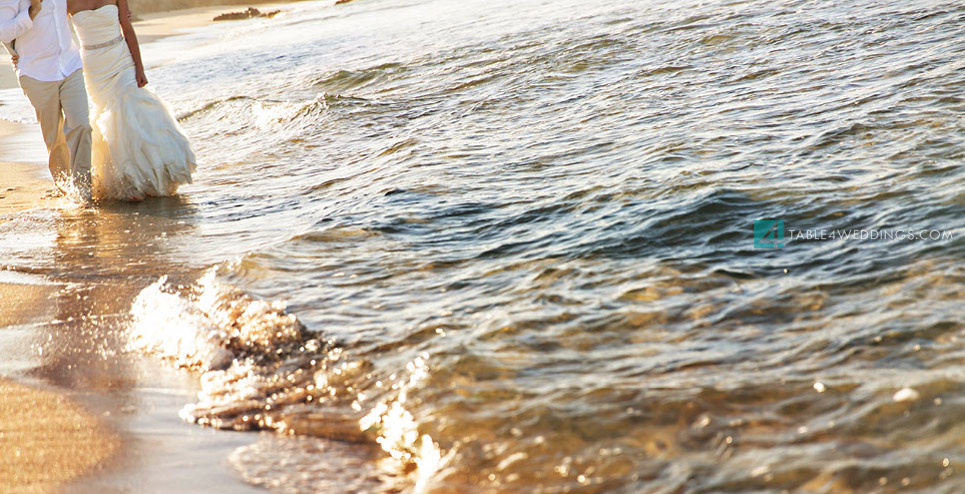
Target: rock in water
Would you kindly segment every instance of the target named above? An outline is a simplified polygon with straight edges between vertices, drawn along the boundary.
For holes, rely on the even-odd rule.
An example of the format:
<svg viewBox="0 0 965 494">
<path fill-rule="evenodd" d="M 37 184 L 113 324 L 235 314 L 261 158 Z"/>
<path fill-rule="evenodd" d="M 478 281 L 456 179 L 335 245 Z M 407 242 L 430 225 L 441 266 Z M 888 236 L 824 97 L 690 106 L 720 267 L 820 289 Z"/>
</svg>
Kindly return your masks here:
<svg viewBox="0 0 965 494">
<path fill-rule="evenodd" d="M 270 18 L 280 13 L 280 10 L 265 12 L 264 13 L 255 8 L 250 7 L 246 10 L 241 12 L 233 12 L 225 13 L 217 16 L 212 20 L 216 21 L 239 20 L 247 19 L 257 17 L 265 17 Z"/>
</svg>

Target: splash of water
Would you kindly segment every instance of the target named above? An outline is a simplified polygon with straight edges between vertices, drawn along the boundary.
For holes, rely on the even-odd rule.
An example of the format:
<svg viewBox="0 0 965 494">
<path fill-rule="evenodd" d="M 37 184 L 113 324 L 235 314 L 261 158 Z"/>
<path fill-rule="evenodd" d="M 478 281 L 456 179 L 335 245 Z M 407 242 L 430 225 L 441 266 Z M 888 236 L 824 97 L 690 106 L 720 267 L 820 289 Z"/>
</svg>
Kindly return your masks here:
<svg viewBox="0 0 965 494">
<path fill-rule="evenodd" d="M 256 300 L 234 287 L 217 281 L 217 269 L 210 269 L 192 286 L 173 286 L 165 276 L 143 290 L 136 298 L 131 309 L 130 349 L 157 356 L 177 366 L 201 372 L 198 402 L 184 406 L 180 414 L 184 420 L 201 425 L 234 430 L 274 430 L 284 436 L 308 436 L 361 445 L 378 445 L 392 461 L 384 465 L 390 477 L 409 477 L 414 493 L 426 492 L 434 475 L 451 459 L 429 435 L 420 433 L 418 421 L 407 407 L 411 393 L 422 387 L 431 373 L 428 353 L 408 363 L 405 372 L 378 379 L 369 360 L 346 358 L 342 349 L 309 333 L 293 314 L 286 312 L 285 303 Z"/>
</svg>

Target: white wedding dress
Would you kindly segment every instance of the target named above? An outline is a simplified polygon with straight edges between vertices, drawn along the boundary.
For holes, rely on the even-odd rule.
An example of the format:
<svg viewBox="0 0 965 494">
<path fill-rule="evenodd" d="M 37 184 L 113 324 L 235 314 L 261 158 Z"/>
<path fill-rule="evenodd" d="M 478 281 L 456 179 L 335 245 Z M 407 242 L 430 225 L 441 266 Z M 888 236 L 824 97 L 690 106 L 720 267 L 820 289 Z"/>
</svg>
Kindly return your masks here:
<svg viewBox="0 0 965 494">
<path fill-rule="evenodd" d="M 166 105 L 150 89 L 137 87 L 133 58 L 121 34 L 117 5 L 106 5 L 98 9 L 78 12 L 72 16 L 72 21 L 82 45 L 81 54 L 87 91 L 91 102 L 93 196 L 102 199 L 140 200 L 147 196 L 166 196 L 175 194 L 180 185 L 191 182 L 191 175 L 196 167 L 194 154 L 187 139 Z"/>
</svg>

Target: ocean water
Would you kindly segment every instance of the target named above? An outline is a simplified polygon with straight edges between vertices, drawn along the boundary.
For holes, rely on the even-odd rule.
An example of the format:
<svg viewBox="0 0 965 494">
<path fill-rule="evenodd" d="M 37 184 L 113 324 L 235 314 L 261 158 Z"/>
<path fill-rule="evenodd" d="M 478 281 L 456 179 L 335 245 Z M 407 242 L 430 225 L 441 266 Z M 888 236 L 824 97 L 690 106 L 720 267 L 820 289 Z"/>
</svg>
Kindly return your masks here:
<svg viewBox="0 0 965 494">
<path fill-rule="evenodd" d="M 68 283 L 55 317 L 117 341 L 111 349 L 156 357 L 157 365 L 187 367 L 203 389 L 180 416 L 203 427 L 272 432 L 227 458 L 247 482 L 278 492 L 411 493 L 953 493 L 965 483 L 965 191 L 964 6 L 950 1 L 652 1 L 360 0 L 344 5 L 310 1 L 286 5 L 281 16 L 210 27 L 144 47 L 152 85 L 173 107 L 202 161 L 194 183 L 175 198 L 100 206 L 96 211 L 34 210 L 0 225 L 0 265 L 6 270 Z M 783 220 L 783 248 L 755 248 L 755 220 Z M 16 106 L 5 106 L 0 115 L 15 120 Z"/>
</svg>

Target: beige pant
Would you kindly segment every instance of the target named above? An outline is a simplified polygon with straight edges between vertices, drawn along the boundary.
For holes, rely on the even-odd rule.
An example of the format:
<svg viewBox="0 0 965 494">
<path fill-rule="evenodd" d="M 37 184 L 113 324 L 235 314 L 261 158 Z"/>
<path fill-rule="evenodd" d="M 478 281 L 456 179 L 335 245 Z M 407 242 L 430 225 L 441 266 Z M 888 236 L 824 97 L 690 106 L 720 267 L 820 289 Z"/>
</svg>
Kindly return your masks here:
<svg viewBox="0 0 965 494">
<path fill-rule="evenodd" d="M 41 81 L 25 76 L 20 76 L 20 84 L 25 94 L 35 109 L 49 155 L 49 168 L 55 182 L 60 186 L 69 179 L 83 198 L 90 199 L 91 191 L 91 128 L 89 120 L 88 100 L 82 70 L 78 70 L 63 80 L 50 82 Z"/>
</svg>

